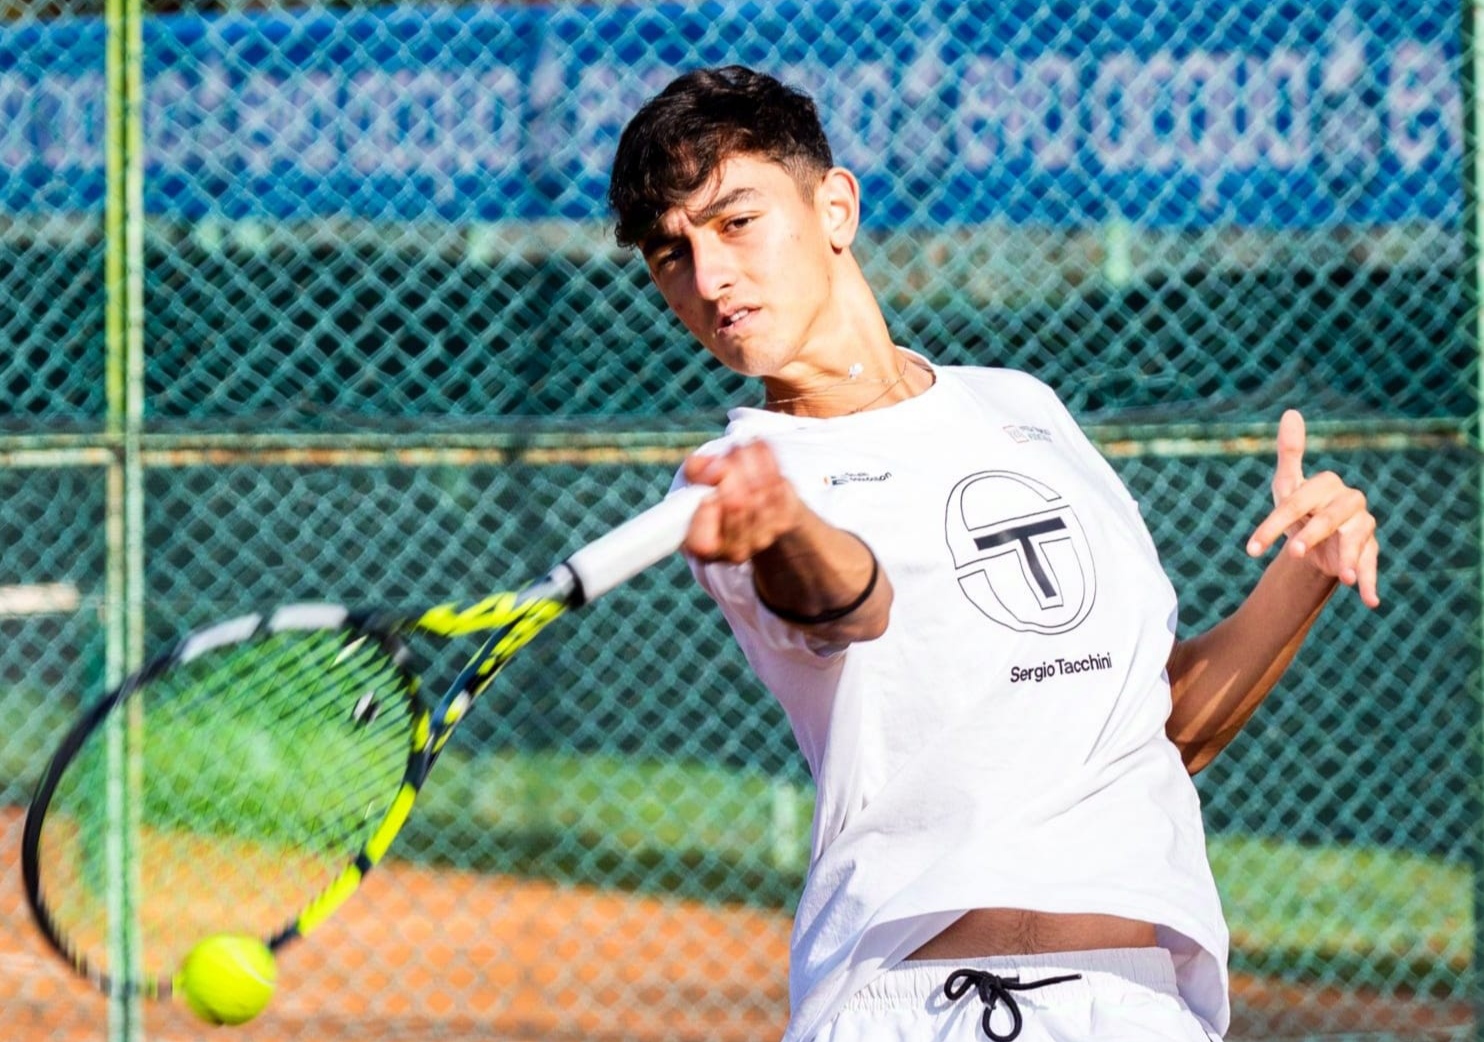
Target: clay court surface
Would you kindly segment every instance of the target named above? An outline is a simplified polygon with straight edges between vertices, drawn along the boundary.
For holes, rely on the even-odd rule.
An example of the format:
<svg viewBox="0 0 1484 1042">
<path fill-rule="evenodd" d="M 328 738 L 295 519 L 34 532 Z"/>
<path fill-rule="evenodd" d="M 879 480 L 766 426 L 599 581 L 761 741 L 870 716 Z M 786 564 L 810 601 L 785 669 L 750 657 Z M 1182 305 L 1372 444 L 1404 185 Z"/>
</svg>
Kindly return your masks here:
<svg viewBox="0 0 1484 1042">
<path fill-rule="evenodd" d="M 164 1042 L 211 1039 L 221 1042 L 369 1042 L 591 1040 L 643 1042 L 737 1042 L 778 1038 L 786 1010 L 787 916 L 774 912 L 651 898 L 522 880 L 386 864 L 368 879 L 361 894 L 315 936 L 285 953 L 280 961 L 281 986 L 268 1013 L 235 1032 L 203 1026 L 177 1007 L 157 1003 L 147 1010 L 148 1039 Z M 0 810 L 0 1007 L 5 1011 L 5 1038 L 21 1042 L 90 1042 L 106 1038 L 108 1005 L 46 949 L 24 908 L 19 871 L 20 811 Z M 1466 1004 L 1290 986 L 1248 977 L 1233 980 L 1235 1019 L 1229 1039 L 1278 1040 L 1360 1031 L 1411 1039 L 1472 1039 L 1472 1015 Z"/>
</svg>

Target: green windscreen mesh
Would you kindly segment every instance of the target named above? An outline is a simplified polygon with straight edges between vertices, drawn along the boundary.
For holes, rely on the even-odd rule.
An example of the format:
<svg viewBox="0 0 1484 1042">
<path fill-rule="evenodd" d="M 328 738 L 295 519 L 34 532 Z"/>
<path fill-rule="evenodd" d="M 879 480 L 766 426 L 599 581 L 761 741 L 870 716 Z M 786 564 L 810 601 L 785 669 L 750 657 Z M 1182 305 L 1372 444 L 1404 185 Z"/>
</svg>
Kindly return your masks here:
<svg viewBox="0 0 1484 1042">
<path fill-rule="evenodd" d="M 773 73 L 816 96 L 837 157 L 862 183 L 863 224 L 856 248 L 897 340 L 942 364 L 1008 365 L 1047 380 L 1080 417 L 1139 502 L 1181 600 L 1181 634 L 1197 633 L 1233 611 L 1261 572 L 1241 548 L 1267 508 L 1276 417 L 1295 405 L 1311 420 L 1310 470 L 1332 467 L 1366 489 L 1382 527 L 1382 610 L 1340 591 L 1277 690 L 1232 746 L 1196 779 L 1232 940 L 1233 1039 L 1474 1038 L 1474 868 L 1479 854 L 1479 474 L 1472 254 L 1466 249 L 1466 40 L 1458 7 L 1443 3 L 974 0 L 728 3 L 257 6 L 148 3 L 140 14 L 138 197 L 111 222 L 105 13 L 98 4 L 0 5 L 0 726 L 0 1001 L 23 1039 L 117 1038 L 109 1001 L 73 984 L 25 920 L 16 853 L 25 803 L 64 724 L 128 658 L 208 621 L 296 599 L 409 605 L 473 598 L 533 573 L 660 497 L 683 456 L 762 390 L 714 364 L 666 311 L 639 261 L 614 246 L 602 196 L 618 131 L 637 106 L 685 68 L 741 62 Z M 644 574 L 524 650 L 454 739 L 406 832 L 343 914 L 282 960 L 279 996 L 244 1039 L 572 1038 L 747 1040 L 777 1036 L 786 1020 L 789 913 L 808 862 L 813 789 L 785 722 L 678 559 Z M 183 1037 L 194 1029 L 178 1009 L 147 1009 L 143 1037 Z M 143 604 L 142 647 L 132 649 L 114 608 L 127 589 Z M 140 354 L 104 333 L 132 288 L 142 307 L 121 317 Z M 118 279 L 105 264 L 110 241 L 127 259 Z"/>
</svg>

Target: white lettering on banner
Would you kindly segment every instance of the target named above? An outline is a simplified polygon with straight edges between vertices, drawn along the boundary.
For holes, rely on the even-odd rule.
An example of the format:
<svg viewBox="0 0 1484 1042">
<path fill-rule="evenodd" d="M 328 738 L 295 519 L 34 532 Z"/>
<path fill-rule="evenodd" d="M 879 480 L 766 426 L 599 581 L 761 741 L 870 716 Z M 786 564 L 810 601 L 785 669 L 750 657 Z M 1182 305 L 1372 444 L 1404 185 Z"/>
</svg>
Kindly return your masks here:
<svg viewBox="0 0 1484 1042">
<path fill-rule="evenodd" d="M 282 158 L 306 173 L 323 175 L 331 173 L 339 163 L 342 150 L 340 124 L 339 77 L 323 70 L 309 70 L 286 81 L 284 85 L 283 102 L 292 112 L 284 122 L 283 145 L 286 153 Z"/>
<path fill-rule="evenodd" d="M 67 120 L 69 113 L 68 97 L 75 96 L 75 89 L 69 90 L 70 85 L 49 78 L 38 81 L 30 99 L 31 121 L 31 144 L 44 165 L 55 168 L 63 165 L 69 137 L 74 136 L 69 130 Z"/>
<path fill-rule="evenodd" d="M 69 140 L 75 143 L 60 163 L 58 168 L 64 171 L 98 169 L 103 167 L 107 117 L 106 110 L 105 76 L 100 72 L 80 76 L 76 81 L 76 90 L 71 93 L 73 103 L 70 109 L 71 119 L 75 121 L 70 128 Z"/>
<path fill-rule="evenodd" d="M 146 81 L 143 126 L 145 152 L 150 162 L 173 168 L 183 166 L 200 121 L 196 116 L 196 103 L 191 87 L 182 72 L 167 70 Z"/>
<path fill-rule="evenodd" d="M 577 74 L 577 86 L 566 103 L 572 105 L 575 134 L 562 147 L 576 150 L 576 155 L 586 176 L 606 181 L 619 135 L 627 121 L 642 104 L 662 89 L 680 70 L 673 66 L 651 62 L 622 67 L 595 65 L 582 67 Z"/>
<path fill-rule="evenodd" d="M 989 168 L 1003 148 L 1003 115 L 1001 99 L 1009 91 L 1013 70 L 1011 61 L 975 56 L 968 61 L 962 74 L 959 105 L 955 125 L 958 160 L 969 172 L 978 173 Z"/>
<path fill-rule="evenodd" d="M 888 155 L 891 147 L 893 106 L 896 94 L 890 69 L 878 62 L 864 62 L 842 68 L 831 95 L 826 101 L 833 123 L 843 128 L 843 133 L 833 138 L 839 161 L 842 165 L 860 170 L 880 166 L 881 157 Z"/>
<path fill-rule="evenodd" d="M 1228 170 L 1240 133 L 1237 123 L 1241 93 L 1237 75 L 1238 61 L 1237 56 L 1194 52 L 1183 58 L 1177 71 L 1173 94 L 1173 146 L 1176 153 L 1200 177 L 1201 193 L 1199 202 L 1202 209 L 1211 209 L 1219 204 L 1217 189 L 1221 176 Z"/>
<path fill-rule="evenodd" d="M 1092 110 L 1089 115 L 1093 149 L 1102 167 L 1114 171 L 1120 171 L 1135 165 L 1137 153 L 1136 127 L 1138 119 L 1132 97 L 1140 66 L 1132 54 L 1118 53 L 1106 57 L 1099 62 L 1091 96 Z"/>
<path fill-rule="evenodd" d="M 348 77 L 326 70 L 307 70 L 285 78 L 264 73 L 250 77 L 228 96 L 236 128 L 235 149 L 249 171 L 259 175 L 286 164 L 308 174 L 329 174 L 344 162 L 356 174 L 451 175 L 507 169 L 518 160 L 520 82 L 511 69 L 447 72 L 435 70 L 365 70 Z M 185 160 L 173 130 L 151 139 L 169 148 L 151 160 Z M 207 127 L 177 103 L 159 114 L 164 125 L 175 122 L 172 115 L 203 130 Z M 175 96 L 177 85 L 162 89 L 160 98 Z M 220 129 L 225 115 L 218 112 L 210 122 Z"/>
<path fill-rule="evenodd" d="M 1439 47 L 1407 42 L 1398 46 L 1392 57 L 1386 92 L 1389 146 L 1408 170 L 1415 170 L 1441 149 L 1443 135 L 1450 129 L 1460 125 L 1456 90 L 1444 55 Z"/>
<path fill-rule="evenodd" d="M 1179 167 L 1208 174 L 1219 169 L 1249 169 L 1266 164 L 1283 170 L 1308 161 L 1310 149 L 1309 63 L 1294 52 L 1280 51 L 1266 59 L 1242 58 L 1243 83 L 1237 81 L 1238 61 L 1235 56 L 1195 51 L 1178 60 L 1169 52 L 1160 52 L 1143 60 L 1129 53 L 1110 54 L 1099 61 L 1087 115 L 1093 153 L 1104 168 L 1116 172 L 1140 170 L 1166 172 Z"/>
<path fill-rule="evenodd" d="M 36 125 L 34 129 L 34 144 L 46 167 L 64 171 L 97 169 L 102 166 L 106 123 L 105 77 L 100 73 L 89 73 L 68 81 L 45 80 L 37 85 Z"/>
<path fill-rule="evenodd" d="M 461 157 L 463 172 L 473 174 L 483 171 L 505 174 L 518 170 L 521 126 L 521 83 L 514 70 L 504 67 L 476 71 L 468 81 L 466 104 L 467 117 L 456 120 L 450 139 L 455 142 Z"/>
<path fill-rule="evenodd" d="M 620 72 L 612 66 L 586 66 L 579 70 L 576 96 L 577 132 L 575 142 L 583 170 L 591 177 L 601 177 L 608 168 L 624 114 L 619 108 L 622 78 Z"/>
<path fill-rule="evenodd" d="M 1375 94 L 1377 78 L 1366 53 L 1366 45 L 1358 21 L 1351 12 L 1345 12 L 1332 25 L 1323 59 L 1320 86 L 1320 114 L 1316 132 L 1316 147 L 1329 175 L 1362 178 L 1371 174 L 1382 150 L 1382 128 L 1380 111 L 1368 98 Z"/>
<path fill-rule="evenodd" d="M 914 118 L 899 121 L 892 143 L 892 155 L 895 165 L 911 169 L 940 169 L 947 164 L 950 143 L 945 134 L 944 107 L 939 98 L 939 92 L 948 74 L 948 69 L 937 48 L 924 49 L 906 68 L 901 79 L 901 97 L 904 110 Z"/>
<path fill-rule="evenodd" d="M 30 77 L 16 73 L 0 73 L 0 163 L 9 168 L 20 168 L 34 161 L 29 140 L 29 123 L 28 104 L 33 82 Z"/>
<path fill-rule="evenodd" d="M 422 70 L 398 69 L 389 73 L 388 90 L 386 94 L 387 118 L 384 125 L 388 133 L 386 142 L 393 171 L 404 175 L 424 173 L 426 167 L 436 167 L 437 157 L 427 153 L 436 147 L 437 114 L 433 109 L 438 96 L 430 97 L 423 92 L 425 74 Z"/>
<path fill-rule="evenodd" d="M 1078 129 L 1077 114 L 1080 89 L 1078 67 L 1071 58 L 1054 52 L 1033 59 L 1022 102 L 1031 122 L 1029 135 L 1032 153 L 1041 169 L 1052 170 L 1070 167 L 1076 159 Z"/>
<path fill-rule="evenodd" d="M 411 93 L 419 73 L 406 69 L 398 69 L 383 74 L 381 101 L 385 116 L 376 123 L 378 132 L 375 138 L 377 146 L 387 156 L 389 170 L 381 171 L 405 176 L 420 173 L 420 146 L 426 139 L 424 128 L 429 120 L 429 114 L 421 108 L 420 100 Z"/>
<path fill-rule="evenodd" d="M 178 169 L 197 163 L 213 166 L 221 164 L 232 153 L 233 137 L 229 122 L 236 97 L 221 64 L 209 63 L 199 67 L 194 78 L 172 71 L 156 75 L 146 82 L 143 121 L 146 163 L 153 168 Z"/>
<path fill-rule="evenodd" d="M 790 86 L 803 91 L 815 99 L 820 117 L 824 122 L 827 136 L 833 147 L 837 142 L 840 128 L 835 125 L 827 104 L 833 72 L 816 63 L 797 62 L 790 64 L 783 64 L 776 75 L 783 82 Z"/>
<path fill-rule="evenodd" d="M 565 161 L 565 150 L 570 149 L 575 135 L 570 116 L 572 107 L 566 81 L 566 69 L 553 42 L 549 40 L 543 44 L 532 71 L 528 93 L 530 126 L 527 133 L 528 147 L 548 165 L 556 168 Z"/>
<path fill-rule="evenodd" d="M 0 166 L 16 169 L 35 164 L 70 173 L 101 168 L 104 142 L 103 96 L 104 81 L 101 74 L 85 74 L 74 77 L 33 77 L 20 73 L 0 72 Z"/>
<path fill-rule="evenodd" d="M 1173 144 L 1177 153 L 1204 174 L 1223 168 L 1238 136 L 1236 118 L 1239 93 L 1236 77 L 1237 62 L 1235 56 L 1196 51 L 1184 56 L 1176 73 L 1172 99 L 1173 113 Z"/>
<path fill-rule="evenodd" d="M 350 78 L 345 99 L 345 115 L 341 123 L 345 135 L 343 149 L 347 165 L 353 172 L 365 175 L 389 172 L 388 154 L 394 135 L 390 129 L 389 100 L 385 74 L 378 69 L 357 72 Z"/>
<path fill-rule="evenodd" d="M 1160 51 L 1150 57 L 1135 80 L 1135 107 L 1138 131 L 1135 137 L 1135 145 L 1142 169 L 1164 172 L 1174 167 L 1179 159 L 1175 147 L 1173 129 L 1179 121 L 1174 102 L 1176 76 L 1179 67 L 1169 51 Z"/>
<path fill-rule="evenodd" d="M 1262 162 L 1280 169 L 1289 169 L 1310 163 L 1310 128 L 1312 120 L 1309 91 L 1310 63 L 1304 56 L 1289 50 L 1276 50 L 1267 60 L 1248 59 L 1248 102 L 1245 106 L 1255 163 Z"/>
<path fill-rule="evenodd" d="M 246 168 L 251 174 L 260 175 L 270 172 L 275 164 L 276 154 L 284 154 L 282 135 L 286 105 L 281 83 L 278 77 L 270 73 L 253 73 L 237 86 L 234 101 L 236 116 L 236 132 L 234 140 Z"/>
<path fill-rule="evenodd" d="M 904 102 L 898 93 L 905 88 L 893 76 L 896 66 L 872 61 L 864 61 L 852 66 L 826 67 L 813 62 L 781 65 L 777 73 L 782 81 L 809 94 L 814 99 L 837 162 L 860 173 L 881 170 L 892 158 L 912 160 L 901 152 L 892 127 L 903 123 L 898 117 Z M 903 81 L 911 78 L 904 66 Z"/>
<path fill-rule="evenodd" d="M 470 71 L 449 72 L 423 69 L 409 83 L 400 122 L 408 128 L 405 160 L 408 169 L 431 175 L 446 177 L 481 173 L 481 155 L 486 152 L 482 140 L 498 133 L 498 141 L 512 149 L 519 140 L 503 132 L 498 122 L 501 111 L 498 96 L 489 102 L 480 101 L 483 88 L 476 74 Z"/>
<path fill-rule="evenodd" d="M 1379 38 L 1354 16 L 1338 19 L 1321 44 L 1305 51 L 1281 48 L 1265 54 L 1205 50 L 1119 51 L 1087 56 L 1051 51 L 1026 56 L 1007 51 L 950 58 L 940 46 L 927 46 L 904 63 L 890 57 L 834 67 L 807 60 L 777 70 L 785 80 L 815 94 L 840 162 L 863 174 L 906 169 L 925 176 L 993 173 L 1013 164 L 1048 173 L 1193 175 L 1201 182 L 1203 205 L 1215 204 L 1221 179 L 1235 173 L 1307 170 L 1350 177 L 1371 175 L 1384 154 L 1410 172 L 1448 164 L 1461 148 L 1461 94 L 1443 42 Z M 665 64 L 586 64 L 566 50 L 545 46 L 528 81 L 510 66 L 406 68 L 342 67 L 227 69 L 220 61 L 158 70 L 145 85 L 146 160 L 151 171 L 244 170 L 257 178 L 288 167 L 307 175 L 469 177 L 512 175 L 527 167 L 605 178 L 618 132 L 634 110 L 678 71 Z M 101 170 L 104 144 L 104 85 L 101 72 L 41 75 L 0 71 L 0 166 L 14 170 L 36 165 L 70 173 Z"/>
</svg>

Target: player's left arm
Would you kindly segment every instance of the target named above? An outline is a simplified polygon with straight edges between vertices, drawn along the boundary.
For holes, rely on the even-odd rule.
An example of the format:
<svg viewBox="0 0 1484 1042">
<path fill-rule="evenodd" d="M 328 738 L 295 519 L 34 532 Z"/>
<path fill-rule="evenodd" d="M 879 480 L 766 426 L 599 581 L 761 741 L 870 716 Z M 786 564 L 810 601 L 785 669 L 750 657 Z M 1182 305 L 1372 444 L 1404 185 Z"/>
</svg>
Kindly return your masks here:
<svg viewBox="0 0 1484 1042">
<path fill-rule="evenodd" d="M 1246 547 L 1249 556 L 1260 557 L 1286 533 L 1288 539 L 1247 598 L 1232 615 L 1204 633 L 1176 643 L 1168 661 L 1173 708 L 1165 729 L 1192 774 L 1206 766 L 1237 734 L 1281 677 L 1338 585 L 1354 586 L 1366 606 L 1379 607 L 1376 522 L 1364 494 L 1329 471 L 1305 477 L 1302 464 L 1307 432 L 1300 412 L 1288 409 L 1280 421 L 1273 483 L 1274 509 L 1254 531 Z"/>
</svg>

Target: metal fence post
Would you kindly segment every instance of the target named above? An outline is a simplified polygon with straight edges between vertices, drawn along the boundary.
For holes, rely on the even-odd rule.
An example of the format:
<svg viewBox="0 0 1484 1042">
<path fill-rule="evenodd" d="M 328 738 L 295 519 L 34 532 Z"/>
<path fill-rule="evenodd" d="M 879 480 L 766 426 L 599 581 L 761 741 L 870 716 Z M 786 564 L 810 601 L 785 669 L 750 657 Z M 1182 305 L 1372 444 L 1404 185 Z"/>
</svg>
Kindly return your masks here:
<svg viewBox="0 0 1484 1042">
<path fill-rule="evenodd" d="M 1484 183 L 1484 161 L 1480 148 L 1484 124 L 1477 98 L 1478 86 L 1484 73 L 1484 48 L 1480 45 L 1479 26 L 1484 0 L 1471 0 L 1463 10 L 1461 77 L 1464 113 L 1464 142 L 1465 266 L 1468 300 L 1471 306 L 1476 351 L 1484 352 L 1484 313 L 1479 306 L 1484 289 L 1484 216 L 1481 212 L 1480 196 Z M 1474 1038 L 1484 1040 L 1484 977 L 1479 968 L 1480 953 L 1484 951 L 1484 818 L 1477 820 L 1472 848 L 1474 930 L 1470 988 L 1475 1015 Z M 1476 372 L 1477 386 L 1471 437 L 1476 447 L 1484 443 L 1484 366 Z M 1474 673 L 1481 715 L 1473 751 L 1474 765 L 1484 767 L 1484 694 L 1477 687 L 1484 674 L 1476 661 Z M 1475 563 L 1484 598 L 1484 563 L 1479 560 L 1484 548 L 1484 501 L 1481 501 L 1476 527 Z M 1475 806 L 1484 806 L 1484 776 L 1475 777 Z M 1484 647 L 1484 635 L 1478 642 Z"/>
<path fill-rule="evenodd" d="M 144 395 L 143 378 L 142 33 L 140 0 L 108 0 L 106 11 L 106 111 L 105 296 L 107 404 L 107 436 L 112 454 L 107 477 L 107 682 L 110 687 L 119 683 L 141 660 L 143 631 L 143 486 L 140 445 Z M 134 853 L 138 813 L 132 795 L 138 784 L 137 734 L 142 720 L 124 719 L 110 736 L 108 814 L 110 961 L 117 975 L 131 976 L 138 960 L 132 896 L 137 890 L 137 860 Z M 139 998 L 120 988 L 111 998 L 109 1024 L 110 1042 L 142 1042 L 144 1029 Z"/>
</svg>

